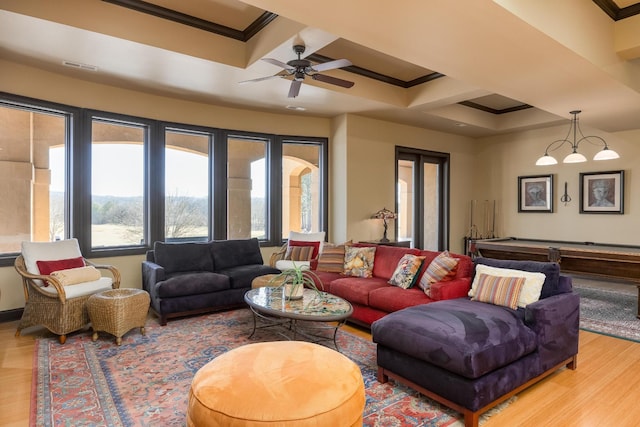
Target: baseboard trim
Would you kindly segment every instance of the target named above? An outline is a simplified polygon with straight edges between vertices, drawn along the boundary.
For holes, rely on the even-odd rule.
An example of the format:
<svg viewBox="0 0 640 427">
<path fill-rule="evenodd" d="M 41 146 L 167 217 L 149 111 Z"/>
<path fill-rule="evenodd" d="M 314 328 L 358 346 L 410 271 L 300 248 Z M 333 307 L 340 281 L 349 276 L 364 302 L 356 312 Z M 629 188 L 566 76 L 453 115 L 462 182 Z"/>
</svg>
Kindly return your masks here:
<svg viewBox="0 0 640 427">
<path fill-rule="evenodd" d="M 20 308 L 18 309 L 14 309 L 10 310 L 0 311 L 0 323 L 8 322 L 13 321 L 20 320 L 22 316 L 24 309 L 25 308 Z"/>
</svg>

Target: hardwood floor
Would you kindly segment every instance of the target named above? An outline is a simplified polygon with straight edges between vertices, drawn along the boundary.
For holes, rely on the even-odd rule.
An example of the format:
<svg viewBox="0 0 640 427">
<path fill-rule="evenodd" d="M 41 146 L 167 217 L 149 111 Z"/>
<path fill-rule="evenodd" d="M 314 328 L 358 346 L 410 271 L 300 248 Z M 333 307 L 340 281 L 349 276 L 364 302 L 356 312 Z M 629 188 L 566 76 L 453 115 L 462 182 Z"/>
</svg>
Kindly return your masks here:
<svg viewBox="0 0 640 427">
<path fill-rule="evenodd" d="M 581 331 L 578 370 L 562 370 L 518 395 L 518 399 L 502 411 L 489 419 L 484 427 L 521 426 L 588 427 L 597 426 L 636 427 L 640 418 L 640 408 L 637 403 L 640 396 L 640 344 L 593 333 Z M 0 425 L 7 427 L 29 426 L 29 420 L 32 362 L 35 338 L 46 331 L 31 331 L 18 338 L 14 337 L 17 322 L 0 323 Z M 345 329 L 360 336 L 370 339 L 370 334 L 365 330 L 347 325 Z"/>
</svg>

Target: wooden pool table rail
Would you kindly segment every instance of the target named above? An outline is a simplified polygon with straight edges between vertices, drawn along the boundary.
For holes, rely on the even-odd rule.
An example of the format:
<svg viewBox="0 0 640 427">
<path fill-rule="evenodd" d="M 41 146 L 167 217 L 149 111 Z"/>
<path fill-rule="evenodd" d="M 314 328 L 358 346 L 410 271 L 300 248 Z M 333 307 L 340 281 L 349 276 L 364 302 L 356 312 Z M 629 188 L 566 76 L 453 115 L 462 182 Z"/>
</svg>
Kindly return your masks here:
<svg viewBox="0 0 640 427">
<path fill-rule="evenodd" d="M 625 280 L 640 284 L 640 246 L 606 244 L 587 242 L 575 242 L 527 239 L 513 237 L 509 238 L 474 240 L 471 244 L 473 255 L 499 259 L 508 259 L 558 262 L 563 273 L 587 275 Z"/>
</svg>

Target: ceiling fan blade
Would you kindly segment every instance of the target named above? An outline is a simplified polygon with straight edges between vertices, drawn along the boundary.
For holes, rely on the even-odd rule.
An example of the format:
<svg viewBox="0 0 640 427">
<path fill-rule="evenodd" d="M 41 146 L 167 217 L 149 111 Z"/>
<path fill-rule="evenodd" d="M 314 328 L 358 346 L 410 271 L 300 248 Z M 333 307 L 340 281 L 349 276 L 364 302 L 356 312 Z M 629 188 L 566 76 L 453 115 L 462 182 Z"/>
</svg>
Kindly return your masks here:
<svg viewBox="0 0 640 427">
<path fill-rule="evenodd" d="M 321 81 L 327 83 L 339 86 L 346 88 L 350 88 L 354 86 L 354 82 L 349 81 L 330 76 L 327 75 L 317 74 L 310 76 L 315 80 Z"/>
<path fill-rule="evenodd" d="M 294 98 L 298 96 L 302 83 L 302 81 L 298 80 L 293 80 L 291 85 L 290 88 L 288 95 L 289 98 Z"/>
<path fill-rule="evenodd" d="M 262 58 L 262 60 L 269 63 L 280 67 L 287 70 L 291 70 L 295 69 L 295 68 L 283 62 L 276 59 L 270 58 Z"/>
<path fill-rule="evenodd" d="M 257 82 L 274 79 L 275 78 L 282 78 L 286 77 L 278 74 L 270 76 L 268 76 L 254 79 L 246 80 L 238 82 L 238 84 L 243 84 Z"/>
<path fill-rule="evenodd" d="M 350 66 L 352 65 L 351 61 L 344 59 L 338 59 L 340 60 L 335 60 L 315 65 L 312 66 L 312 69 L 319 72 L 328 70 Z"/>
</svg>

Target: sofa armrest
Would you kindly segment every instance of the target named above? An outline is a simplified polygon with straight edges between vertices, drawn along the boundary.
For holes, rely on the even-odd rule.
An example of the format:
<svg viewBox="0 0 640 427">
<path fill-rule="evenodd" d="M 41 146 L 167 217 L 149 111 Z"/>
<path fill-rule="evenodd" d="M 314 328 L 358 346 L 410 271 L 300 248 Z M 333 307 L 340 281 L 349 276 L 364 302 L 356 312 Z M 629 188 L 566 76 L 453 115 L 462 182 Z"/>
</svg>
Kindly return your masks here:
<svg viewBox="0 0 640 427">
<path fill-rule="evenodd" d="M 142 261 L 142 271 L 143 289 L 150 293 L 155 284 L 165 280 L 165 271 L 164 267 L 149 261 Z"/>
<path fill-rule="evenodd" d="M 467 297 L 470 287 L 471 281 L 469 277 L 465 277 L 446 281 L 441 281 L 432 284 L 430 292 L 432 300 L 444 300 Z"/>
<path fill-rule="evenodd" d="M 537 334 L 540 357 L 543 370 L 546 370 L 572 357 L 578 353 L 579 330 L 579 295 L 573 292 L 551 296 L 528 305 L 525 309 L 525 323 Z"/>
</svg>

